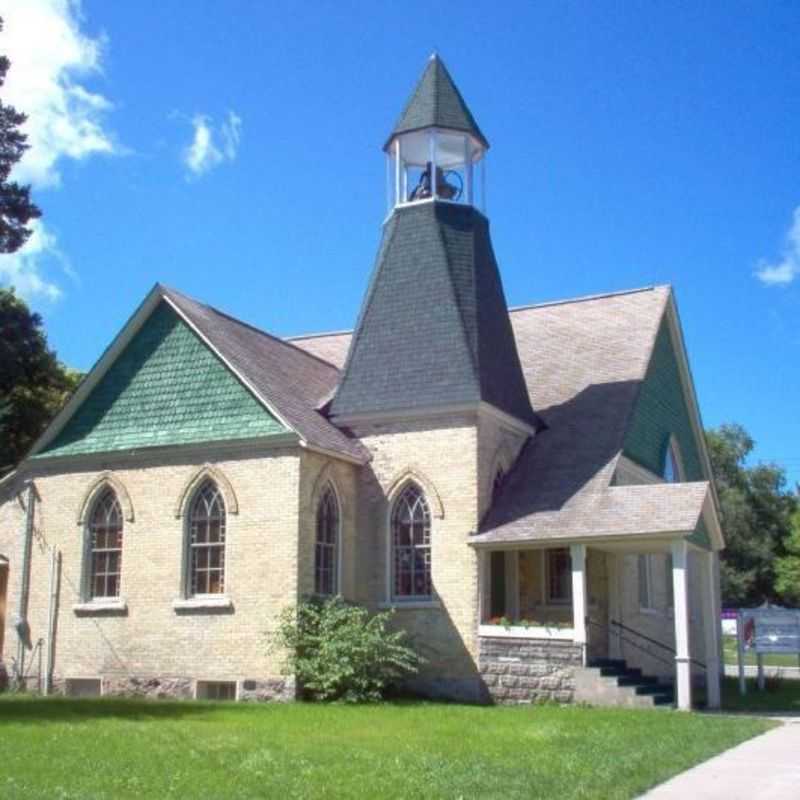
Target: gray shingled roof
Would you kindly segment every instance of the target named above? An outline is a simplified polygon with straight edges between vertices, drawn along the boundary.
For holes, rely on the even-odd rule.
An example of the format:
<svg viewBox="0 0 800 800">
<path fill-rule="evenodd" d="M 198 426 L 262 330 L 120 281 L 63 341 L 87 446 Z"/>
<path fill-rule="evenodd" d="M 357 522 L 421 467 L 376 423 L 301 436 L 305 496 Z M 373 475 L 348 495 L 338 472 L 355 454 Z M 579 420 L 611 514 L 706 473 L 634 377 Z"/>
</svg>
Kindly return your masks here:
<svg viewBox="0 0 800 800">
<path fill-rule="evenodd" d="M 435 53 L 430 59 L 414 91 L 387 141 L 384 149 L 388 149 L 395 136 L 399 134 L 430 127 L 444 128 L 469 133 L 487 149 L 490 145 L 483 135 L 444 64 Z"/>
<path fill-rule="evenodd" d="M 473 544 L 512 544 L 518 542 L 532 543 L 541 540 L 576 538 L 690 534 L 697 529 L 710 488 L 707 482 L 613 486 L 601 492 L 581 494 L 577 500 L 559 509 L 543 510 L 531 515 L 524 515 L 471 538 Z"/>
<path fill-rule="evenodd" d="M 478 403 L 484 401 L 536 428 L 540 423 L 530 404 L 508 315 L 499 273 L 492 249 L 487 219 L 470 206 L 433 202 L 396 209 L 385 230 L 376 265 L 365 299 L 340 383 L 330 409 L 332 417 Z"/>
<path fill-rule="evenodd" d="M 218 351 L 221 356 L 249 382 L 261 398 L 270 405 L 311 445 L 343 454 L 362 461 L 368 460 L 370 454 L 362 444 L 331 424 L 316 408 L 335 388 L 339 374 L 336 367 L 289 343 L 250 326 L 174 290 L 162 287 L 164 295 L 176 305 Z"/>
<path fill-rule="evenodd" d="M 484 520 L 474 541 L 516 541 L 572 535 L 590 535 L 592 529 L 601 534 L 613 527 L 620 535 L 638 528 L 640 533 L 693 529 L 708 483 L 678 484 L 664 488 L 610 487 L 629 420 L 647 369 L 654 342 L 670 296 L 670 287 L 660 287 L 510 310 L 509 315 L 530 399 L 547 427 L 525 446 L 497 499 Z M 296 345 L 341 366 L 351 339 L 346 333 L 297 338 Z"/>
</svg>

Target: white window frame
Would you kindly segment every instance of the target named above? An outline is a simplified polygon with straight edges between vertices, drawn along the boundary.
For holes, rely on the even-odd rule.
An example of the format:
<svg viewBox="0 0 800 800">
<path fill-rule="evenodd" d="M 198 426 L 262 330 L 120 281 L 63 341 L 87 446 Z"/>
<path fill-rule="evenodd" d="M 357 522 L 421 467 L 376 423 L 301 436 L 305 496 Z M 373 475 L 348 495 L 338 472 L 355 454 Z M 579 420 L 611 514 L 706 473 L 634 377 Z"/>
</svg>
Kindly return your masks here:
<svg viewBox="0 0 800 800">
<path fill-rule="evenodd" d="M 89 504 L 84 525 L 83 560 L 81 587 L 81 605 L 112 605 L 124 603 L 122 588 L 123 573 L 122 569 L 126 528 L 124 511 L 117 488 L 107 482 L 103 482 L 97 488 Z M 100 502 L 109 492 L 113 494 L 119 510 L 121 529 L 121 545 L 118 551 L 114 548 L 105 548 L 119 553 L 119 568 L 116 595 L 94 595 L 94 569 L 93 524 L 95 513 Z"/>
<path fill-rule="evenodd" d="M 569 547 L 562 548 L 548 548 L 544 550 L 544 595 L 546 604 L 552 606 L 566 607 L 571 605 L 572 601 L 571 582 L 570 556 Z M 556 598 L 551 595 L 551 564 L 550 560 L 552 555 L 562 550 L 566 551 L 567 563 L 567 593 L 565 598 Z"/>
<path fill-rule="evenodd" d="M 657 609 L 655 603 L 655 599 L 652 558 L 652 554 L 637 554 L 637 591 L 639 610 L 644 613 L 656 613 Z"/>
<path fill-rule="evenodd" d="M 196 601 L 200 603 L 208 602 L 213 605 L 226 604 L 229 591 L 229 523 L 230 515 L 222 487 L 213 477 L 207 476 L 198 482 L 187 503 L 184 518 L 183 553 L 183 569 L 181 595 L 184 601 Z M 218 494 L 225 514 L 224 531 L 224 540 L 222 544 L 222 592 L 212 593 L 194 593 L 193 589 L 191 528 L 192 524 L 192 514 L 197 497 L 207 483 L 213 484 Z M 192 603 L 178 603 L 182 607 L 190 608 Z"/>
<path fill-rule="evenodd" d="M 433 544 L 435 535 L 433 521 L 434 516 L 430 501 L 423 485 L 413 479 L 404 482 L 392 498 L 388 508 L 387 529 L 387 604 L 393 606 L 427 606 L 438 605 L 433 584 Z M 430 544 L 428 546 L 430 562 L 431 582 L 431 593 L 426 595 L 396 595 L 395 590 L 395 569 L 394 516 L 397 505 L 411 485 L 417 489 L 427 508 Z"/>
</svg>

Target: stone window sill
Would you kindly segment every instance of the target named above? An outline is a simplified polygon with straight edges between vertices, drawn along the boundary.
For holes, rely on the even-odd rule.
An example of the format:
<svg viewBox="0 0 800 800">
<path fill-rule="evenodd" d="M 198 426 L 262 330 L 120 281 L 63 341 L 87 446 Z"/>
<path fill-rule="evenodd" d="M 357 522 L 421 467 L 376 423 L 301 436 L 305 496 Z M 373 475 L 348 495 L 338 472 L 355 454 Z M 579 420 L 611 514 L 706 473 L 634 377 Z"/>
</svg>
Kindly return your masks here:
<svg viewBox="0 0 800 800">
<path fill-rule="evenodd" d="M 228 612 L 233 612 L 233 604 L 230 598 L 225 595 L 220 595 L 216 596 L 207 596 L 175 599 L 173 602 L 173 608 L 176 613 L 209 612 L 213 613 Z"/>
<path fill-rule="evenodd" d="M 73 605 L 73 612 L 77 615 L 81 616 L 102 615 L 126 615 L 128 611 L 126 600 L 119 598 L 110 598 L 108 599 L 96 599 L 76 604 Z"/>
<path fill-rule="evenodd" d="M 423 609 L 436 609 L 441 608 L 441 602 L 438 600 L 410 600 L 406 601 L 400 600 L 395 601 L 386 601 L 379 604 L 380 609 L 402 610 L 406 609 L 410 610 Z"/>
</svg>

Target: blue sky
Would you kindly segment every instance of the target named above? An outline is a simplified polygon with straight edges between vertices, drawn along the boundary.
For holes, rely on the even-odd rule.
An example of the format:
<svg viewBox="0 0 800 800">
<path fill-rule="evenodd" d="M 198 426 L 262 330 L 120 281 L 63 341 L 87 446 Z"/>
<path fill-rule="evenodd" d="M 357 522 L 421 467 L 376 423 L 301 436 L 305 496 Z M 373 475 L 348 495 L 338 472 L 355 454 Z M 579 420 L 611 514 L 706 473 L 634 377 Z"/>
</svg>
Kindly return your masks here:
<svg viewBox="0 0 800 800">
<path fill-rule="evenodd" d="M 13 0 L 4 4 L 0 49 L 14 60 L 3 97 L 29 113 L 32 148 L 18 175 L 32 183 L 45 220 L 25 253 L 0 259 L 0 283 L 15 282 L 44 318 L 51 342 L 66 363 L 87 370 L 156 280 L 164 282 L 279 335 L 352 327 L 374 258 L 385 211 L 383 142 L 433 49 L 439 50 L 490 142 L 488 212 L 510 306 L 661 283 L 675 286 L 705 424 L 740 421 L 758 442 L 757 458 L 781 462 L 800 481 L 800 210 L 800 6 L 796 3 L 500 3 L 405 2 L 393 3 L 142 0 L 136 3 L 54 0 Z"/>
</svg>

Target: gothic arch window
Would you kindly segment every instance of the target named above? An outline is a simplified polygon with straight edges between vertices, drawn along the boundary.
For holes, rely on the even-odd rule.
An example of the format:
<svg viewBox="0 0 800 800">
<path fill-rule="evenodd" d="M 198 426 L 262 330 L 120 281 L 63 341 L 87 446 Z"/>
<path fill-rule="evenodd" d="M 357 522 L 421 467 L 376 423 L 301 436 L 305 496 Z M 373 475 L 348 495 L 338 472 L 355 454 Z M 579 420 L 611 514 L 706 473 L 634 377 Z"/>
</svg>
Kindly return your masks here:
<svg viewBox="0 0 800 800">
<path fill-rule="evenodd" d="M 331 485 L 327 483 L 320 497 L 317 508 L 316 521 L 315 565 L 315 592 L 319 595 L 336 595 L 339 591 L 340 529 L 340 521 L 339 504 L 336 494 Z"/>
<path fill-rule="evenodd" d="M 424 494 L 418 485 L 410 482 L 397 497 L 394 503 L 391 516 L 391 557 L 392 591 L 393 599 L 406 600 L 429 600 L 432 596 L 431 563 L 431 516 L 429 507 Z"/>
<path fill-rule="evenodd" d="M 123 526 L 123 513 L 116 493 L 110 486 L 99 493 L 92 507 L 88 522 L 87 560 L 88 564 L 86 587 L 87 599 L 119 598 L 120 594 L 120 585 L 122 561 Z"/>
<path fill-rule="evenodd" d="M 217 484 L 212 479 L 206 479 L 197 489 L 189 505 L 187 525 L 187 580 L 186 591 L 188 596 L 219 595 L 225 592 L 225 561 L 226 511 L 223 496 Z"/>
</svg>

